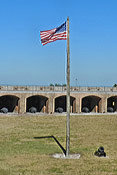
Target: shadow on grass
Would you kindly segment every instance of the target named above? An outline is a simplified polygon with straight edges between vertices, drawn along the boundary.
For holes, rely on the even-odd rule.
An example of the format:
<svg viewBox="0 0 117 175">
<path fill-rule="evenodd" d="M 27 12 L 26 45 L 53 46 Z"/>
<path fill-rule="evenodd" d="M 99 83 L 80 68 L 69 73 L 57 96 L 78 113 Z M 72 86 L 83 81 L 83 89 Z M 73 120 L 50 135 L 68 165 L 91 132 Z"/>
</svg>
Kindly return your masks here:
<svg viewBox="0 0 117 175">
<path fill-rule="evenodd" d="M 57 139 L 52 135 L 53 136 L 46 136 L 38 137 L 34 137 L 34 139 L 42 139 L 49 138 L 53 138 L 58 145 L 66 156 L 66 151 Z"/>
</svg>

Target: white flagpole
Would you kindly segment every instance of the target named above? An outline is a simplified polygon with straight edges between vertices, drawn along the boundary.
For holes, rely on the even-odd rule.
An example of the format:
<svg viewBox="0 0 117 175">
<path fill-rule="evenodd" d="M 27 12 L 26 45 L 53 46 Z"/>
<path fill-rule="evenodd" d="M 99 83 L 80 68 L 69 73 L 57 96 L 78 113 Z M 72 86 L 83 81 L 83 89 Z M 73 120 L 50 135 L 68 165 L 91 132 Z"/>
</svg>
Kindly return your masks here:
<svg viewBox="0 0 117 175">
<path fill-rule="evenodd" d="M 66 130 L 66 154 L 67 158 L 69 156 L 70 146 L 70 56 L 69 41 L 69 16 L 67 19 L 67 115 Z"/>
</svg>

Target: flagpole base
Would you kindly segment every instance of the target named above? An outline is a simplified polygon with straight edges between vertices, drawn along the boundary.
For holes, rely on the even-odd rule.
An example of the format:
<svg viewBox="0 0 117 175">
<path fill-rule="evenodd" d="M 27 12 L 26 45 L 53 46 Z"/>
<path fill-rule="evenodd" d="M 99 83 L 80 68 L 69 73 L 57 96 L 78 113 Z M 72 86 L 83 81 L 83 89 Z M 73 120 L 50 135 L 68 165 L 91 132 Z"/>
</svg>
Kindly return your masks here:
<svg viewBox="0 0 117 175">
<path fill-rule="evenodd" d="M 66 154 L 55 154 L 51 156 L 55 157 L 53 158 L 64 159 L 79 159 L 81 157 L 80 154 L 70 154 L 67 156 L 64 155 Z"/>
</svg>

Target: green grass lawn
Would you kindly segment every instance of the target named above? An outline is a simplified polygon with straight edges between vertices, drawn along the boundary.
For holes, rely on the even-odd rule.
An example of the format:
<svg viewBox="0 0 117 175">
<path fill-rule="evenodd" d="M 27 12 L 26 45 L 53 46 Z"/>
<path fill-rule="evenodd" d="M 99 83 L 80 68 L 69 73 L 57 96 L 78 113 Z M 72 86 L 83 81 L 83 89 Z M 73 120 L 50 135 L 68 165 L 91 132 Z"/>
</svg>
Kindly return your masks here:
<svg viewBox="0 0 117 175">
<path fill-rule="evenodd" d="M 69 175 L 117 175 L 117 115 L 108 116 L 95 116 L 91 115 L 83 116 L 71 116 L 70 123 L 71 121 L 70 148 L 70 153 L 80 153 L 81 155 L 80 159 L 75 160 L 67 159 L 57 159 L 52 157 L 53 154 L 58 153 L 62 153 L 61 149 L 60 149 L 56 143 L 53 138 L 39 139 L 34 139 L 34 137 L 49 136 L 54 135 L 62 145 L 65 149 L 66 141 L 65 139 L 66 135 L 66 117 L 64 116 L 14 116 L 5 116 L 1 115 L 0 118 L 0 175 L 54 175 L 58 174 Z M 104 146 L 107 158 L 101 158 L 94 156 L 94 152 L 98 149 L 99 146 Z"/>
</svg>

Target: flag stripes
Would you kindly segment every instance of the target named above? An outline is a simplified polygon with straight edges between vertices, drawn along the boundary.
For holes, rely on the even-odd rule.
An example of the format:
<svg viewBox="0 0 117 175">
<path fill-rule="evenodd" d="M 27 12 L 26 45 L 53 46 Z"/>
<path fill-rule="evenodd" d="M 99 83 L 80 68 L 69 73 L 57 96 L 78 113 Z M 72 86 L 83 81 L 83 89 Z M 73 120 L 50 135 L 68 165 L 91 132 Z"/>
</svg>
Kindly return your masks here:
<svg viewBox="0 0 117 175">
<path fill-rule="evenodd" d="M 41 41 L 42 45 L 44 45 L 48 43 L 53 42 L 57 40 L 66 40 L 67 38 L 66 23 L 65 21 L 65 23 L 60 26 L 60 27 L 55 28 L 51 30 L 44 31 L 40 31 Z"/>
</svg>

